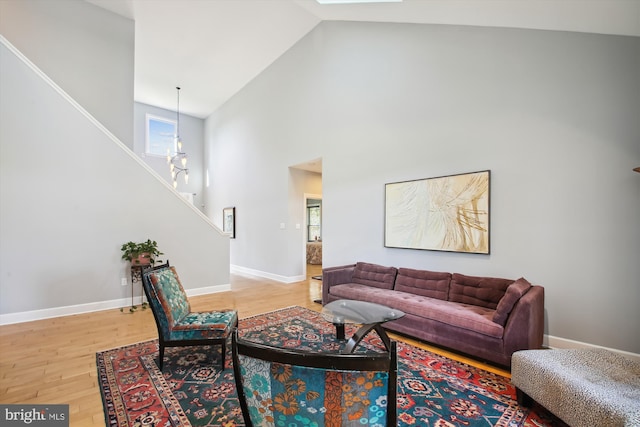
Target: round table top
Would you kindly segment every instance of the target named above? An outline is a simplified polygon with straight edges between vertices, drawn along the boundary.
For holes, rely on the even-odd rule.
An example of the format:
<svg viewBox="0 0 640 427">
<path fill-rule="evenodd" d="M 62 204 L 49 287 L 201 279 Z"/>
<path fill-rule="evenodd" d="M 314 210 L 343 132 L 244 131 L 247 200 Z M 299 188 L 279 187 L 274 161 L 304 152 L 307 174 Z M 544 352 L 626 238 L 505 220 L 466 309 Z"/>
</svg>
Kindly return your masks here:
<svg viewBox="0 0 640 427">
<path fill-rule="evenodd" d="M 395 309 L 379 304 L 363 301 L 341 299 L 331 302 L 325 305 L 322 309 L 321 313 L 324 319 L 335 324 L 342 324 L 346 323 L 363 324 L 381 323 L 397 319 L 402 317 L 406 314 L 400 310 Z"/>
</svg>

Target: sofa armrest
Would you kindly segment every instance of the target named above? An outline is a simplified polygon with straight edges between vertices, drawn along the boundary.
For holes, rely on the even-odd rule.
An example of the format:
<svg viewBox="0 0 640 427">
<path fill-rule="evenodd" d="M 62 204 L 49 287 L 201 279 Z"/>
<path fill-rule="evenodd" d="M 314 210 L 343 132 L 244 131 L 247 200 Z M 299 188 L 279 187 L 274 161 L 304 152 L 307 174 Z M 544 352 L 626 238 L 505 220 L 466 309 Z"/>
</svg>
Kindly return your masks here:
<svg viewBox="0 0 640 427">
<path fill-rule="evenodd" d="M 515 351 L 526 349 L 538 349 L 542 347 L 544 330 L 544 288 L 541 286 L 532 286 L 527 293 L 522 296 L 515 305 L 509 316 L 505 325 L 503 340 L 505 354 L 510 356 Z"/>
<path fill-rule="evenodd" d="M 355 264 L 348 265 L 326 268 L 323 269 L 322 280 L 322 301 L 323 305 L 328 304 L 328 297 L 330 286 L 346 283 L 350 283 L 352 280 L 353 273 L 355 269 Z"/>
</svg>

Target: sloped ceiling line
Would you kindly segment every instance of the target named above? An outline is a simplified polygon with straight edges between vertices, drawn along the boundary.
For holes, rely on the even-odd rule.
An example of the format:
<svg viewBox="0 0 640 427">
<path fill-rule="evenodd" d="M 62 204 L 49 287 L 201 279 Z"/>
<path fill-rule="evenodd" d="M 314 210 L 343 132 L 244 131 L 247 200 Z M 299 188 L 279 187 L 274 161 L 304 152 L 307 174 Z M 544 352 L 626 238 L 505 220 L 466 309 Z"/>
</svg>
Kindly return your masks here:
<svg viewBox="0 0 640 427">
<path fill-rule="evenodd" d="M 616 0 L 596 1 L 574 0 L 553 1 L 543 0 L 457 0 L 404 0 L 400 3 L 322 5 L 312 0 L 85 0 L 95 5 L 134 20 L 136 33 L 135 60 L 135 101 L 170 110 L 174 109 L 174 88 L 179 85 L 183 88 L 182 112 L 195 117 L 206 118 L 318 24 L 325 20 L 439 24 L 484 26 L 586 32 L 640 37 L 640 0 Z"/>
</svg>

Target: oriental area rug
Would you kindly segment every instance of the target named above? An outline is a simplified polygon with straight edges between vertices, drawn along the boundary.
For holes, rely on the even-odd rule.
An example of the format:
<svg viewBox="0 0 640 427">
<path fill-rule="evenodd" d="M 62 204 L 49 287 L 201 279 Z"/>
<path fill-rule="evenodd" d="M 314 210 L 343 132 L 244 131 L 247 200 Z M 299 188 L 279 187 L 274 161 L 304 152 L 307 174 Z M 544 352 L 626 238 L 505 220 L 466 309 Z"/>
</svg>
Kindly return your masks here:
<svg viewBox="0 0 640 427">
<path fill-rule="evenodd" d="M 225 368 L 221 371 L 220 346 L 203 347 L 167 348 L 165 352 L 164 373 L 157 367 L 158 346 L 157 339 L 97 353 L 97 367 L 107 426 L 217 426 L 224 427 L 245 426 L 236 394 L 229 348 L 225 357 Z M 397 390 L 398 426 L 437 427 L 470 427 L 481 426 L 526 427 L 565 426 L 540 406 L 529 409 L 520 407 L 515 400 L 515 391 L 508 378 L 470 366 L 399 341 L 397 346 L 398 354 L 398 386 Z M 299 307 L 291 307 L 243 319 L 239 323 L 240 334 L 245 338 L 270 345 L 313 351 L 339 351 L 346 343 L 335 339 L 335 326 L 324 320 L 318 312 Z M 358 351 L 374 351 L 383 345 L 374 332 L 365 338 Z M 356 331 L 356 325 L 346 325 L 347 337 Z"/>
</svg>

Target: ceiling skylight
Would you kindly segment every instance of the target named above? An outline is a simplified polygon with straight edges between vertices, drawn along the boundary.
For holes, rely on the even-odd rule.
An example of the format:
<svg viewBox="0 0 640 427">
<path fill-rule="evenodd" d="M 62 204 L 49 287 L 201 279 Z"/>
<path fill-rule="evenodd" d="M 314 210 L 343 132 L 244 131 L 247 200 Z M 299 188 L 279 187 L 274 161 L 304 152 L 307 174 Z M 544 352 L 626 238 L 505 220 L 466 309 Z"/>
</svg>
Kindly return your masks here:
<svg viewBox="0 0 640 427">
<path fill-rule="evenodd" d="M 315 0 L 320 4 L 344 4 L 365 3 L 398 3 L 404 1 L 402 0 Z"/>
</svg>

